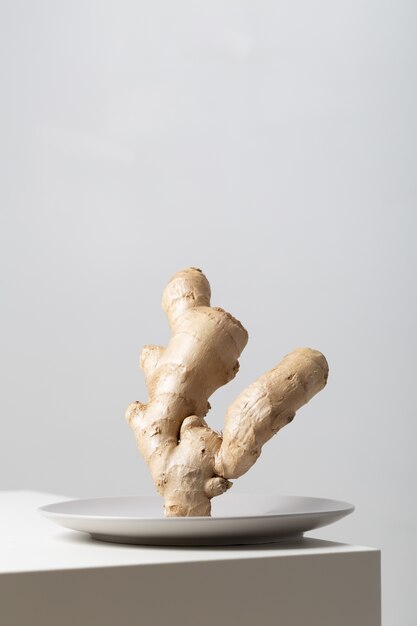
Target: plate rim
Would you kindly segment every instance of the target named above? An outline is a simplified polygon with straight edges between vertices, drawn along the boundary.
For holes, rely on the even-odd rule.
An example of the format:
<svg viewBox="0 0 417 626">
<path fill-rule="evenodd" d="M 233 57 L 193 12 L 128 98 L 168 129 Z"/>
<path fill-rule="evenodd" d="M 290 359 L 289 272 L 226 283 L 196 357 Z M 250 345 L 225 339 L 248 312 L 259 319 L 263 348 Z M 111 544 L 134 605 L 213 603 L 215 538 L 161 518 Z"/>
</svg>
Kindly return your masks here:
<svg viewBox="0 0 417 626">
<path fill-rule="evenodd" d="M 166 517 L 163 515 L 156 517 L 105 515 L 56 512 L 47 510 L 50 507 L 70 503 L 113 499 L 136 498 L 158 498 L 157 495 L 140 494 L 119 496 L 109 496 L 78 498 L 72 498 L 51 503 L 36 508 L 38 512 L 45 517 L 64 517 L 82 519 L 98 519 L 103 520 L 133 522 L 137 521 L 160 522 L 171 524 L 186 523 L 207 522 L 212 524 L 222 522 L 246 520 L 282 518 L 306 516 L 320 516 L 339 513 L 345 516 L 354 512 L 356 507 L 351 503 L 346 501 L 329 498 L 314 496 L 305 496 L 271 493 L 256 494 L 242 493 L 237 493 L 232 495 L 249 496 L 255 498 L 265 496 L 273 497 L 305 499 L 327 501 L 333 504 L 333 509 L 324 511 L 314 511 L 294 513 L 267 513 L 258 515 L 236 516 L 196 516 Z"/>
</svg>

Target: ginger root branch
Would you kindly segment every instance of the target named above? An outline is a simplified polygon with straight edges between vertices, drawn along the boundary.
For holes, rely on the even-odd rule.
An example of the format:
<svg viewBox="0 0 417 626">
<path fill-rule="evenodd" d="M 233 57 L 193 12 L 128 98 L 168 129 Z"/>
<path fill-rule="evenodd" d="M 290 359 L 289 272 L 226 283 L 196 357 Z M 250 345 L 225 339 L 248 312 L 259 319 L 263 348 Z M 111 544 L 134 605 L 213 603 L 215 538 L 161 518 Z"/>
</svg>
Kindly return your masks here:
<svg viewBox="0 0 417 626">
<path fill-rule="evenodd" d="M 162 304 L 173 334 L 166 348 L 159 346 L 144 346 L 139 362 L 145 376 L 149 397 L 147 405 L 137 402 L 130 404 L 126 412 L 126 418 L 134 433 L 137 445 L 149 468 L 157 489 L 164 499 L 164 509 L 167 516 L 210 516 L 212 498 L 225 492 L 231 485 L 230 478 L 237 478 L 246 472 L 258 458 L 264 443 L 293 419 L 295 412 L 325 386 L 329 367 L 321 352 L 307 348 L 300 348 L 287 355 L 279 365 L 259 378 L 240 394 L 227 411 L 223 436 L 210 428 L 204 419 L 209 409 L 208 399 L 214 391 L 234 378 L 239 368 L 238 359 L 248 340 L 247 332 L 239 321 L 221 308 L 210 306 L 210 285 L 201 270 L 190 268 L 176 273 L 163 292 Z"/>
</svg>

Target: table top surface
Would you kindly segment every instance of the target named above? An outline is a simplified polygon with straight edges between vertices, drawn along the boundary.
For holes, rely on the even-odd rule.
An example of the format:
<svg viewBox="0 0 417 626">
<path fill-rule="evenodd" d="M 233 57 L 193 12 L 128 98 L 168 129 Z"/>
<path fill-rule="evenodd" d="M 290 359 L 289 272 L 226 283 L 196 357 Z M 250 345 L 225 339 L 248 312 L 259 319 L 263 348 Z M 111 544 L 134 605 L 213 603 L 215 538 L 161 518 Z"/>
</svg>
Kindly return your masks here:
<svg viewBox="0 0 417 626">
<path fill-rule="evenodd" d="M 144 546 L 106 543 L 93 540 L 86 534 L 68 530 L 53 523 L 39 514 L 38 507 L 67 499 L 61 495 L 30 491 L 2 491 L 0 497 L 0 575 L 10 573 L 92 568 L 156 565 L 161 564 L 227 560 L 262 558 L 281 558 L 319 554 L 378 551 L 374 548 L 351 545 L 311 538 L 305 538 L 294 543 L 270 544 L 251 546 L 207 547 L 186 547 Z"/>
</svg>

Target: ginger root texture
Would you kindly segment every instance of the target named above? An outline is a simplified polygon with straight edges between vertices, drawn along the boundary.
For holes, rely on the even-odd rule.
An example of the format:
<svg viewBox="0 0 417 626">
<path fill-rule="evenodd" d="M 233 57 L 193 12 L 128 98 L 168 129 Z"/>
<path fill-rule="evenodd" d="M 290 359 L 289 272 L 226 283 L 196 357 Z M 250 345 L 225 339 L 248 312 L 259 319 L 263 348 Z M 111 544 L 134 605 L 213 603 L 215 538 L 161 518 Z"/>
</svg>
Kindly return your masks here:
<svg viewBox="0 0 417 626">
<path fill-rule="evenodd" d="M 234 378 L 239 368 L 238 359 L 248 340 L 248 335 L 241 323 L 223 309 L 210 306 L 210 285 L 201 270 L 189 268 L 176 273 L 164 290 L 162 302 L 172 333 L 171 338 L 166 348 L 159 346 L 144 346 L 140 359 L 140 366 L 144 373 L 149 396 L 147 404 L 135 402 L 127 407 L 126 418 L 134 433 L 137 445 L 148 466 L 157 489 L 164 499 L 164 509 L 167 516 L 210 516 L 212 498 L 225 492 L 231 485 L 230 478 L 237 478 L 246 472 L 258 458 L 265 442 L 293 419 L 295 412 L 326 385 L 328 367 L 325 357 L 320 352 L 307 348 L 299 348 L 285 357 L 280 364 L 260 377 L 239 395 L 227 411 L 223 436 L 210 428 L 204 419 L 210 407 L 207 401 L 214 391 Z"/>
</svg>

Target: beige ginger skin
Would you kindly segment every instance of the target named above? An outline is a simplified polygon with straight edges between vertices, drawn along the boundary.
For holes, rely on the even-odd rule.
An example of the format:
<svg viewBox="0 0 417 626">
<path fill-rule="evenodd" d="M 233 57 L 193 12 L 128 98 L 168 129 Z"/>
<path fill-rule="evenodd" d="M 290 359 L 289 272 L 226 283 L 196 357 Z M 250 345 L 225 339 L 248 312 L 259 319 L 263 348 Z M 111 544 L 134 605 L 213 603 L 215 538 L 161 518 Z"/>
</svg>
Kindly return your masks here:
<svg viewBox="0 0 417 626">
<path fill-rule="evenodd" d="M 172 336 L 166 348 L 158 346 L 144 346 L 140 359 L 140 366 L 144 373 L 149 396 L 148 404 L 137 402 L 128 405 L 126 418 L 134 433 L 137 445 L 149 468 L 157 490 L 164 497 L 165 516 L 209 516 L 211 511 L 211 498 L 225 492 L 232 484 L 228 479 L 240 477 L 255 463 L 264 444 L 285 425 L 292 421 L 296 411 L 325 386 L 328 374 L 327 361 L 321 353 L 309 348 L 300 348 L 290 353 L 274 368 L 260 377 L 240 394 L 227 410 L 223 434 L 219 434 L 208 426 L 204 418 L 210 407 L 208 399 L 214 391 L 234 378 L 239 368 L 238 359 L 248 340 L 248 335 L 241 323 L 223 309 L 210 306 L 210 285 L 200 269 L 189 268 L 175 274 L 164 290 L 162 304 L 170 325 Z"/>
</svg>

